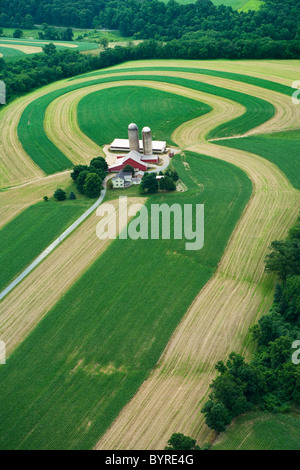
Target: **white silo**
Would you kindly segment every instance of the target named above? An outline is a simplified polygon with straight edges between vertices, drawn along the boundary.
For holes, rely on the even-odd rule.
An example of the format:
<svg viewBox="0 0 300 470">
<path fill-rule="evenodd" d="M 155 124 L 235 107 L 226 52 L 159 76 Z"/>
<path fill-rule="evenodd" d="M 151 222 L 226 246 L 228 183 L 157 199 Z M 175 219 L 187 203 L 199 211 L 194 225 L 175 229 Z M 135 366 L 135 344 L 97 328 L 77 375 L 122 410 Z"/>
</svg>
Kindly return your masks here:
<svg viewBox="0 0 300 470">
<path fill-rule="evenodd" d="M 148 127 L 144 127 L 142 130 L 143 149 L 144 156 L 145 155 L 152 155 L 153 152 L 152 147 L 152 136 L 151 129 Z"/>
<path fill-rule="evenodd" d="M 134 150 L 138 152 L 140 152 L 139 143 L 139 139 L 138 128 L 136 124 L 135 123 L 131 123 L 128 127 L 128 134 L 130 151 Z"/>
</svg>

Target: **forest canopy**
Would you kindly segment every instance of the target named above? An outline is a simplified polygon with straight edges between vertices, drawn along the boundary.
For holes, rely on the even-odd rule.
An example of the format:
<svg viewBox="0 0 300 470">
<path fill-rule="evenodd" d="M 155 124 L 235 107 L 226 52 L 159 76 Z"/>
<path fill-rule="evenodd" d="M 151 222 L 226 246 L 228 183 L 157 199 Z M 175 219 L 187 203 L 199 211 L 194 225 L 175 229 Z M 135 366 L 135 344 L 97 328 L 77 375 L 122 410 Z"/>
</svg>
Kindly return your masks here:
<svg viewBox="0 0 300 470">
<path fill-rule="evenodd" d="M 0 26 L 5 27 L 27 28 L 26 24 L 41 24 L 45 22 L 51 25 L 71 27 L 118 29 L 123 36 L 145 39 L 167 40 L 178 39 L 191 33 L 196 33 L 200 36 L 221 37 L 229 40 L 240 39 L 269 38 L 275 40 L 287 40 L 300 39 L 300 4 L 298 0 L 266 0 L 258 11 L 239 12 L 223 5 L 216 6 L 209 0 L 197 0 L 196 2 L 183 5 L 171 0 L 167 3 L 157 0 L 66 0 L 62 2 L 55 0 L 31 0 L 27 2 L 20 0 L 1 0 L 2 6 L 0 17 Z"/>
</svg>

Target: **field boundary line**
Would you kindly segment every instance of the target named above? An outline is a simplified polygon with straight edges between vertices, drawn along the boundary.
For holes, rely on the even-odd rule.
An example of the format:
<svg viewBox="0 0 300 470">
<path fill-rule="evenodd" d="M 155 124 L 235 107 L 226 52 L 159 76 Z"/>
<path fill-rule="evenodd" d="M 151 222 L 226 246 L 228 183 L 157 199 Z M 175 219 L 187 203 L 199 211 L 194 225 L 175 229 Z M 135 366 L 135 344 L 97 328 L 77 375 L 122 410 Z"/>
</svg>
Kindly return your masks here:
<svg viewBox="0 0 300 470">
<path fill-rule="evenodd" d="M 28 266 L 25 270 L 0 293 L 0 301 L 11 291 L 32 271 L 66 238 L 97 208 L 100 205 L 104 198 L 106 193 L 106 187 L 101 192 L 101 194 L 97 201 L 86 211 L 72 224 L 55 240 Z"/>
</svg>

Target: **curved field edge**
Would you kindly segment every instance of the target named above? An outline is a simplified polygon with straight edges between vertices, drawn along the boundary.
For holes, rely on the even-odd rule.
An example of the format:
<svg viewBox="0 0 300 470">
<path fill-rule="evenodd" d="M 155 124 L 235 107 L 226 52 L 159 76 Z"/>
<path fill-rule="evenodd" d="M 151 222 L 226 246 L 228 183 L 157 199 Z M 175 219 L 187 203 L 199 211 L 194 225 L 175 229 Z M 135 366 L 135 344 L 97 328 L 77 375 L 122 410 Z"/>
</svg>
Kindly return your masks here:
<svg viewBox="0 0 300 470">
<path fill-rule="evenodd" d="M 65 169 L 71 167 L 71 162 L 65 156 L 50 140 L 45 134 L 44 129 L 44 122 L 46 109 L 53 100 L 76 89 L 87 87 L 91 85 L 117 81 L 120 82 L 127 80 L 142 80 L 164 82 L 179 85 L 210 94 L 219 96 L 242 104 L 246 109 L 245 113 L 241 116 L 228 123 L 221 125 L 209 134 L 209 137 L 225 137 L 240 133 L 244 133 L 272 118 L 275 114 L 275 109 L 273 105 L 262 99 L 232 90 L 225 89 L 212 85 L 182 78 L 163 76 L 137 76 L 128 74 L 117 77 L 108 77 L 76 84 L 53 91 L 44 96 L 38 98 L 27 106 L 21 116 L 18 127 L 18 135 L 21 143 L 26 152 L 39 167 L 47 174 Z"/>
<path fill-rule="evenodd" d="M 287 414 L 277 413 L 276 414 L 257 412 L 253 412 L 237 418 L 228 428 L 225 433 L 222 433 L 214 443 L 211 450 L 300 450 L 299 436 L 300 432 L 300 422 L 299 409 L 296 412 Z"/>
<path fill-rule="evenodd" d="M 16 122 L 14 126 L 16 129 L 26 103 L 35 100 L 38 96 L 43 95 L 59 87 L 65 87 L 69 84 L 64 80 L 50 85 L 32 93 L 26 99 L 22 98 L 15 101 L 1 112 L 0 117 L 4 135 L 3 148 L 9 149 L 9 154 L 5 155 L 0 146 L 1 161 L 2 165 L 1 169 L 2 177 L 0 177 L 1 187 L 23 182 L 37 178 L 42 175 L 41 171 L 29 157 L 19 143 L 16 136 L 12 131 L 12 122 Z M 253 63 L 255 70 L 262 68 L 259 62 L 240 62 L 235 63 L 229 62 L 223 63 L 219 61 L 211 62 L 202 62 L 199 64 L 208 64 L 212 69 L 219 66 L 226 67 L 240 67 L 245 69 L 253 74 Z M 291 61 L 281 63 L 284 61 L 274 61 L 274 64 L 265 62 L 262 69 L 274 74 L 274 80 L 278 80 L 276 74 L 283 75 L 282 69 L 284 65 L 286 75 L 289 69 L 293 70 L 297 67 L 288 65 L 295 62 Z M 168 61 L 168 64 L 182 64 L 186 65 L 191 64 L 195 65 L 198 62 L 192 61 Z M 147 64 L 153 64 L 157 65 L 161 64 L 165 65 L 165 63 L 158 61 L 147 61 Z M 121 66 L 117 69 L 114 68 L 106 70 L 113 74 L 116 69 L 123 74 Z M 21 169 L 16 157 L 22 160 L 22 167 Z M 140 62 L 132 64 L 133 71 Z M 183 72 L 185 67 L 182 67 Z M 58 151 L 58 156 L 61 156 Z M 98 73 L 104 73 L 103 71 Z"/>
<path fill-rule="evenodd" d="M 266 134 L 236 139 L 231 139 L 219 141 L 216 141 L 215 144 L 232 148 L 238 149 L 260 155 L 273 163 L 284 173 L 295 188 L 300 189 L 300 155 L 299 151 L 300 147 L 300 131 L 295 130 L 291 132 L 282 132 L 271 134 Z"/>
<path fill-rule="evenodd" d="M 93 85 L 76 90 L 60 97 L 53 101 L 46 111 L 45 120 L 45 131 L 49 137 L 66 156 L 81 164 L 83 158 L 88 163 L 92 156 L 99 156 L 99 147 L 81 131 L 78 122 L 77 107 L 82 98 L 95 91 L 104 90 L 114 88 L 120 89 L 119 82 L 111 82 Z M 196 106 L 209 106 L 210 112 L 188 121 L 180 126 L 173 132 L 171 137 L 172 141 L 177 143 L 177 134 L 184 127 L 189 139 L 191 138 L 191 131 L 196 142 L 202 139 L 211 127 L 216 125 L 227 119 L 229 114 L 232 118 L 240 115 L 244 112 L 244 108 L 236 103 L 233 103 L 228 100 L 177 85 L 170 84 L 162 82 L 146 81 L 139 81 L 123 80 L 122 85 L 126 95 L 126 87 L 136 88 L 137 90 L 151 87 L 152 89 L 171 93 L 174 97 L 177 95 L 194 100 Z M 115 116 L 111 119 L 118 119 L 117 136 L 122 129 L 126 130 L 128 123 L 127 118 L 122 114 L 123 120 Z M 158 128 L 156 122 L 152 129 L 155 133 Z M 140 112 L 135 104 L 136 114 L 137 116 Z M 165 117 L 166 121 L 170 120 L 168 112 Z M 62 134 L 61 129 L 64 129 L 64 137 L 62 140 Z M 168 97 L 168 94 L 162 94 L 161 97 Z M 121 100 L 120 107 L 123 102 L 126 108 L 126 104 Z M 107 114 L 102 120 L 106 120 Z"/>
<path fill-rule="evenodd" d="M 156 67 L 137 67 L 133 68 L 122 68 L 122 73 L 133 72 L 169 71 L 176 72 L 183 72 L 216 77 L 228 79 L 253 85 L 287 95 L 291 97 L 291 87 L 287 86 L 283 84 L 260 78 L 254 77 L 250 75 L 223 71 L 188 67 Z M 82 78 L 88 78 L 107 73 L 98 71 L 80 75 L 75 78 L 67 79 L 71 81 Z M 120 69 L 111 70 L 111 73 L 120 73 Z"/>
<path fill-rule="evenodd" d="M 141 131 L 145 124 L 151 128 L 153 140 L 166 140 L 168 145 L 173 144 L 171 135 L 174 129 L 186 122 L 206 114 L 212 110 L 211 106 L 170 92 L 157 89 L 129 85 L 91 92 L 78 102 L 77 115 L 78 124 L 83 133 L 101 147 L 113 141 L 115 137 L 128 139 L 127 123 L 135 122 Z"/>
<path fill-rule="evenodd" d="M 69 203 L 68 201 L 61 203 L 54 201 L 40 202 L 29 207 L 7 224 L 0 231 L 0 262 L 1 266 L 0 279 L 0 292 L 24 269 L 53 241 L 70 225 L 79 217 L 91 203 L 81 203 L 78 201 Z"/>
<path fill-rule="evenodd" d="M 190 191 L 170 195 L 170 202 L 191 203 L 196 201 L 205 202 L 208 214 L 206 225 L 210 241 L 201 252 L 186 252 L 183 240 L 115 240 L 103 254 L 67 292 L 10 357 L 6 367 L 0 370 L 2 403 L 1 420 L 7 431 L 1 438 L 1 448 L 91 448 L 146 378 L 159 358 L 171 335 L 198 291 L 212 275 L 233 229 L 251 193 L 251 184 L 243 172 L 231 165 L 203 156 L 190 154 L 188 158 L 191 170 L 187 171 L 177 157 L 176 165 Z M 134 253 L 144 253 L 142 262 L 137 261 L 140 257 L 130 256 Z M 128 292 L 135 292 L 138 278 L 139 294 L 128 296 Z M 165 197 L 153 196 L 155 202 L 165 201 Z M 204 184 L 204 191 L 199 187 L 198 183 Z M 176 294 L 179 290 L 183 293 L 179 298 Z M 228 190 L 224 197 L 224 184 Z M 216 220 L 223 222 L 219 227 Z"/>
<path fill-rule="evenodd" d="M 289 183 L 283 174 L 270 162 L 256 155 L 207 143 L 189 146 L 189 150 L 205 154 L 234 164 L 247 173 L 253 184 L 252 196 L 230 239 L 217 271 L 196 297 L 172 337 L 158 364 L 133 398 L 123 410 L 110 428 L 97 444 L 96 449 L 163 449 L 169 436 L 176 431 L 196 438 L 201 445 L 211 438 L 211 432 L 205 424 L 203 416 L 200 411 L 209 394 L 209 385 L 216 375 L 215 364 L 220 360 L 224 360 L 232 350 L 245 355 L 249 355 L 249 341 L 248 330 L 271 306 L 273 298 L 274 277 L 264 273 L 264 258 L 271 240 L 283 238 L 298 216 L 299 194 Z"/>
</svg>

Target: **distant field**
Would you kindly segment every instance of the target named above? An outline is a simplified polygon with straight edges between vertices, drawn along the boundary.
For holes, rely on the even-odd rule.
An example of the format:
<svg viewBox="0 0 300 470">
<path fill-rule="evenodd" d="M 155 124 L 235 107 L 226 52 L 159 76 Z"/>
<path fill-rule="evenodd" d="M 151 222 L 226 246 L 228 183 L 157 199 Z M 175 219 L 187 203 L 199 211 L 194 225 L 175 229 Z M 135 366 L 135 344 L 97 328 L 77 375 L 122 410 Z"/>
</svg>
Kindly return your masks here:
<svg viewBox="0 0 300 470">
<path fill-rule="evenodd" d="M 299 439 L 300 433 L 300 417 L 299 413 L 287 414 L 283 414 L 257 413 L 253 412 L 237 418 L 229 427 L 224 434 L 223 432 L 213 446 L 211 450 L 300 450 L 300 443 Z"/>
<path fill-rule="evenodd" d="M 153 139 L 160 140 L 166 140 L 169 144 L 173 144 L 171 137 L 173 130 L 183 123 L 209 112 L 211 108 L 206 104 L 170 93 L 158 90 L 142 87 L 127 86 L 103 90 L 89 94 L 78 103 L 78 122 L 81 130 L 100 146 L 109 143 L 115 138 L 128 138 L 127 123 L 135 122 L 141 131 L 144 126 L 149 126 L 152 130 Z"/>
<path fill-rule="evenodd" d="M 0 291 L 7 285 L 36 257 L 57 237 L 74 221 L 84 212 L 84 207 L 91 202 L 84 203 L 77 201 L 68 201 L 62 202 L 50 201 L 46 203 L 42 202 L 34 205 L 25 210 L 0 230 Z"/>
<path fill-rule="evenodd" d="M 220 5 L 231 6 L 233 9 L 241 11 L 256 10 L 258 10 L 260 7 L 264 2 L 265 1 L 255 0 L 210 0 L 216 5 Z M 182 4 L 195 3 L 196 0 L 175 0 L 179 3 Z M 167 4 L 168 0 L 162 0 Z"/>
<path fill-rule="evenodd" d="M 186 170 L 179 157 L 175 157 L 174 163 L 189 191 L 185 193 L 169 194 L 169 202 L 189 203 L 194 202 L 205 203 L 206 213 L 206 244 L 203 250 L 186 252 L 184 246 L 184 240 L 116 240 L 55 306 L 9 359 L 6 367 L 0 369 L 1 424 L 6 431 L 0 437 L 0 448 L 90 449 L 123 407 L 133 395 L 154 366 L 172 333 L 192 300 L 214 271 L 231 233 L 251 193 L 251 183 L 242 171 L 232 165 L 203 156 L 188 153 L 187 158 L 191 170 Z M 147 205 L 152 201 L 159 203 L 167 201 L 165 196 L 155 195 Z M 197 184 L 205 185 L 203 191 Z M 180 289 L 181 295 L 176 294 Z"/>
<path fill-rule="evenodd" d="M 15 59 L 20 58 L 21 54 L 32 54 L 42 52 L 42 48 L 47 44 L 53 42 L 56 46 L 57 50 L 70 49 L 70 50 L 87 51 L 99 48 L 99 44 L 84 42 L 66 42 L 58 40 L 48 41 L 49 40 L 27 39 L 20 39 L 8 38 L 0 37 L 0 52 L 4 58 L 11 59 Z"/>
<path fill-rule="evenodd" d="M 20 59 L 26 57 L 26 54 L 23 52 L 19 50 L 4 47 L 0 45 L 0 57 L 2 57 L 6 59 L 13 59 L 15 58 Z"/>
<path fill-rule="evenodd" d="M 295 130 L 291 132 L 283 132 L 266 135 L 256 136 L 252 136 L 244 138 L 223 140 L 219 142 L 220 145 L 243 150 L 256 154 L 258 154 L 276 164 L 287 177 L 296 189 L 300 189 L 300 131 Z"/>
<path fill-rule="evenodd" d="M 258 10 L 260 7 L 264 2 L 265 1 L 255 0 L 212 0 L 212 2 L 216 5 L 220 5 L 222 4 L 226 6 L 231 6 L 233 9 L 243 11 L 248 11 L 249 9 L 254 10 Z"/>
</svg>

